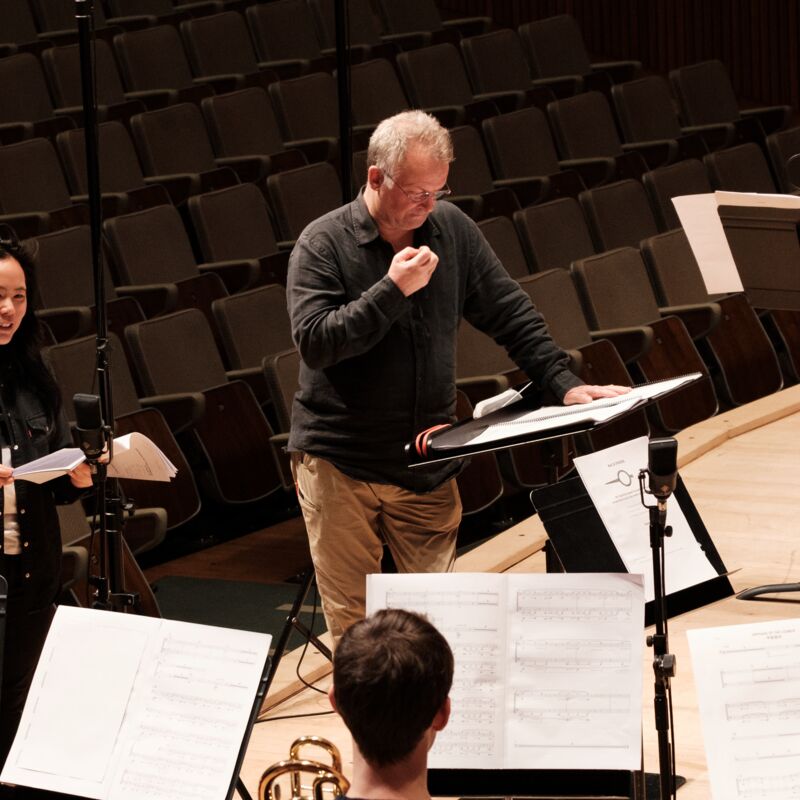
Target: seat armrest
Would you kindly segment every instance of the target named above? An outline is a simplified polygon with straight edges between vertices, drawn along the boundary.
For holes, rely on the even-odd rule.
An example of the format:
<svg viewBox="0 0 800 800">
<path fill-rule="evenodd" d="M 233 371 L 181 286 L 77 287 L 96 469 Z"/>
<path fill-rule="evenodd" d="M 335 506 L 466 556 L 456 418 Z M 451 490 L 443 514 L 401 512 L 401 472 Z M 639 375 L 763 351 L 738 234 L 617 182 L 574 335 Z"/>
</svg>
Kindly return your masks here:
<svg viewBox="0 0 800 800">
<path fill-rule="evenodd" d="M 163 284 L 123 285 L 115 287 L 117 295 L 123 297 L 128 296 L 132 297 L 138 301 L 146 317 L 150 318 L 177 309 L 179 296 L 176 284 Z"/>
<path fill-rule="evenodd" d="M 652 169 L 669 164 L 673 163 L 678 157 L 679 150 L 677 141 L 673 139 L 662 139 L 658 140 L 650 140 L 638 142 L 622 143 L 623 152 L 634 151 L 640 153 L 645 160 L 648 166 Z"/>
<path fill-rule="evenodd" d="M 225 371 L 229 381 L 241 380 L 250 386 L 250 388 L 258 401 L 259 405 L 263 406 L 271 401 L 269 391 L 262 367 L 260 365 L 256 367 L 243 368 Z"/>
<path fill-rule="evenodd" d="M 57 341 L 61 342 L 86 335 L 92 332 L 94 328 L 94 319 L 91 309 L 87 306 L 73 306 L 54 308 L 40 309 L 35 312 L 36 316 L 47 324 Z"/>
<path fill-rule="evenodd" d="M 88 573 L 88 552 L 86 548 L 81 546 L 73 546 L 62 546 L 61 571 L 61 589 L 64 591 L 68 590 L 80 583 L 84 582 Z"/>
<path fill-rule="evenodd" d="M 601 158 L 585 158 L 560 160 L 558 163 L 561 170 L 572 170 L 578 173 L 584 183 L 588 187 L 594 187 L 608 182 L 614 179 L 616 172 L 616 162 L 614 158 L 607 157 Z"/>
<path fill-rule="evenodd" d="M 163 395 L 147 396 L 139 398 L 140 404 L 144 407 L 152 407 L 160 410 L 173 433 L 177 434 L 195 425 L 204 416 L 206 399 L 202 392 L 192 392 L 190 393 L 176 393 Z"/>
<path fill-rule="evenodd" d="M 212 273 L 217 274 L 222 280 L 229 293 L 233 294 L 239 291 L 251 288 L 258 285 L 261 272 L 259 261 L 255 259 L 242 259 L 202 263 L 197 266 L 201 274 Z"/>
<path fill-rule="evenodd" d="M 590 332 L 593 341 L 604 339 L 610 340 L 617 350 L 624 363 L 628 364 L 637 360 L 647 353 L 651 348 L 654 336 L 652 328 L 648 326 L 613 329 L 601 329 Z"/>
<path fill-rule="evenodd" d="M 716 303 L 694 304 L 663 307 L 659 309 L 662 316 L 676 316 L 682 320 L 693 340 L 703 339 L 714 329 L 721 319 L 721 306 Z"/>
</svg>

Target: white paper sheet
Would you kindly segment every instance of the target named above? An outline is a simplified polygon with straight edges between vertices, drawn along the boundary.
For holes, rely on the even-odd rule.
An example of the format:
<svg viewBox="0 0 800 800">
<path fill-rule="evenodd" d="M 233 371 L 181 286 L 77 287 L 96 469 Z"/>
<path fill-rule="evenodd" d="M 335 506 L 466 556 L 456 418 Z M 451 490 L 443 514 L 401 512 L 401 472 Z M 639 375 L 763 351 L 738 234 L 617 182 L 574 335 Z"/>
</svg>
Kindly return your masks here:
<svg viewBox="0 0 800 800">
<path fill-rule="evenodd" d="M 429 760 L 431 767 L 486 769 L 637 769 L 641 758 L 641 696 L 644 601 L 641 576 L 596 574 L 564 575 L 450 574 L 442 575 L 370 575 L 367 579 L 367 611 L 388 607 L 410 609 L 425 614 L 449 641 L 455 657 L 451 720 L 438 736 Z"/>
<path fill-rule="evenodd" d="M 271 636 L 104 611 L 59 607 L 35 675 L 18 734 L 1 775 L 2 781 L 101 800 L 175 800 L 188 796 L 198 800 L 219 800 L 226 796 L 264 666 Z"/>
<path fill-rule="evenodd" d="M 640 470 L 648 466 L 648 437 L 640 437 L 628 442 L 574 459 L 575 466 L 600 517 L 626 568 L 632 573 L 642 573 L 645 577 L 645 597 L 648 602 L 654 599 L 652 556 L 649 534 L 649 511 L 641 504 L 638 476 Z M 673 528 L 673 535 L 664 539 L 666 566 L 665 571 L 666 589 L 669 594 L 716 577 L 717 573 L 701 549 L 678 502 L 673 498 L 667 503 L 667 524 Z M 645 495 L 646 501 L 655 503 L 653 498 Z"/>
<path fill-rule="evenodd" d="M 703 730 L 713 800 L 783 800 L 800 796 L 800 620 L 795 619 L 688 631 L 688 635 Z"/>
</svg>

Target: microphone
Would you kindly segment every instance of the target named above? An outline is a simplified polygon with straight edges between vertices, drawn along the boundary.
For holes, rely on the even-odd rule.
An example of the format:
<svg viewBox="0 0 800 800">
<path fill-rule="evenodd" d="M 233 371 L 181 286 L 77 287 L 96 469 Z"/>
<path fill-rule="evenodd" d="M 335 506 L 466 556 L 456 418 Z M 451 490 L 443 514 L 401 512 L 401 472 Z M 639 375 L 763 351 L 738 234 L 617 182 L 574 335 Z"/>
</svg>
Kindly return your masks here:
<svg viewBox="0 0 800 800">
<path fill-rule="evenodd" d="M 800 187 L 800 153 L 798 153 L 789 158 L 786 163 L 786 170 L 788 178 L 795 187 Z"/>
<path fill-rule="evenodd" d="M 648 492 L 657 498 L 660 504 L 665 502 L 675 489 L 677 481 L 677 441 L 670 437 L 650 439 L 648 446 Z"/>
<path fill-rule="evenodd" d="M 89 460 L 97 460 L 103 452 L 105 444 L 105 432 L 102 417 L 99 396 L 79 393 L 73 396 L 76 419 L 76 429 L 79 435 L 79 445 Z"/>
</svg>

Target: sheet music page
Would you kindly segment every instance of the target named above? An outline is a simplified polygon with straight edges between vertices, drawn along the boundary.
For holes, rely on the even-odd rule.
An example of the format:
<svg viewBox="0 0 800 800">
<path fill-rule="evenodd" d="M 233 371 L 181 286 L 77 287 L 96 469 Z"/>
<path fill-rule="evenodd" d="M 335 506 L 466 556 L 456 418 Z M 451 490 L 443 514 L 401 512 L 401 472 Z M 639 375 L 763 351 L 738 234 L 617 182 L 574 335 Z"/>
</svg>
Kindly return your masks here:
<svg viewBox="0 0 800 800">
<path fill-rule="evenodd" d="M 689 630 L 687 634 L 690 648 L 701 717 L 713 800 L 782 800 L 800 795 L 800 619 L 713 628 Z"/>
<path fill-rule="evenodd" d="M 507 724 L 505 768 L 537 769 L 638 769 L 641 761 L 642 671 L 644 596 L 641 575 L 595 574 L 508 575 L 508 611 L 509 615 Z"/>
<path fill-rule="evenodd" d="M 3 781 L 102 800 L 172 800 L 185 796 L 206 800 L 225 798 L 263 670 L 271 637 L 254 633 L 90 609 L 59 607 L 49 633 L 17 736 L 1 777 Z"/>
<path fill-rule="evenodd" d="M 672 201 L 701 272 L 708 294 L 720 294 L 743 291 L 743 286 L 717 210 L 718 203 L 715 195 L 711 193 L 674 197 Z"/>
<path fill-rule="evenodd" d="M 451 693 L 452 709 L 448 725 L 438 736 L 429 756 L 429 766 L 439 768 L 503 768 L 506 651 L 505 581 L 502 575 L 450 573 L 440 574 L 367 575 L 367 614 L 381 608 L 400 608 L 424 614 L 446 638 L 454 654 L 455 672 Z"/>
<path fill-rule="evenodd" d="M 675 389 L 700 377 L 700 373 L 691 373 L 682 376 L 632 387 L 629 393 L 615 397 L 597 399 L 588 403 L 568 405 L 548 406 L 522 413 L 515 419 L 490 425 L 467 442 L 467 444 L 478 444 L 495 442 L 513 436 L 548 431 L 571 424 L 578 424 L 589 421 L 594 422 L 601 422 L 609 420 L 634 408 L 644 400 L 648 400 Z"/>
<path fill-rule="evenodd" d="M 177 469 L 158 447 L 146 436 L 136 431 L 118 438 L 114 442 L 114 458 L 108 468 L 108 474 L 112 477 L 141 480 L 164 481 L 169 481 L 176 475 Z"/>
<path fill-rule="evenodd" d="M 451 574 L 371 575 L 367 577 L 367 614 L 381 608 L 402 608 L 425 614 L 447 639 L 454 653 L 455 669 L 450 723 L 438 736 L 428 763 L 435 768 L 504 769 L 569 768 L 638 769 L 641 753 L 641 649 L 643 645 L 644 602 L 641 576 L 596 574 L 564 575 Z"/>
<path fill-rule="evenodd" d="M 649 511 L 641 504 L 638 478 L 639 470 L 648 466 L 648 437 L 640 437 L 628 442 L 574 459 L 575 466 L 598 513 L 627 570 L 631 573 L 642 573 L 645 578 L 645 597 L 648 602 L 654 599 L 652 559 L 649 531 Z M 673 528 L 673 535 L 664 539 L 666 566 L 665 573 L 667 594 L 672 593 L 716 577 L 716 571 L 702 551 L 677 500 L 671 498 L 667 504 L 667 524 Z M 652 497 L 644 495 L 649 503 L 655 502 Z"/>
</svg>

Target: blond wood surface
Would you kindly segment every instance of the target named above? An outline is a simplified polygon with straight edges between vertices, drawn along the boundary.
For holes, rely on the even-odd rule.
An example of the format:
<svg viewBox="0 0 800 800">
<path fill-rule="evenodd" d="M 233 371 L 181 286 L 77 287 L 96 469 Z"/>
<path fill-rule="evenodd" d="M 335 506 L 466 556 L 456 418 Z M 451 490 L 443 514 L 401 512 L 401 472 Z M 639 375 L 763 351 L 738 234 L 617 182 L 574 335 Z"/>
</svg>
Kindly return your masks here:
<svg viewBox="0 0 800 800">
<path fill-rule="evenodd" d="M 796 387 L 689 429 L 678 436 L 681 475 L 727 567 L 735 571 L 730 580 L 737 591 L 756 585 L 797 581 L 800 555 L 800 388 Z M 708 800 L 710 793 L 686 630 L 798 616 L 797 598 L 785 597 L 779 601 L 740 601 L 731 597 L 669 621 L 670 651 L 677 656 L 678 671 L 673 685 L 678 772 L 688 780 L 678 794 L 679 800 Z M 293 738 L 303 733 L 315 733 L 331 739 L 342 751 L 347 774 L 352 756 L 350 739 L 337 717 L 326 716 L 265 722 L 255 727 L 241 776 L 254 797 L 262 769 L 285 756 Z M 496 541 L 497 552 L 489 542 L 466 555 L 457 568 L 463 571 L 482 569 L 481 563 L 494 563 L 512 571 L 544 571 L 544 556 L 533 547 L 543 534 L 537 521 L 527 521 L 519 531 L 509 530 Z M 652 654 L 643 646 L 644 680 L 643 734 L 646 770 L 658 772 L 656 737 L 653 721 Z M 305 691 L 270 711 L 271 717 L 328 710 L 326 696 Z M 521 544 L 520 553 L 514 554 L 514 542 Z M 326 689 L 328 677 L 320 684 Z"/>
</svg>

